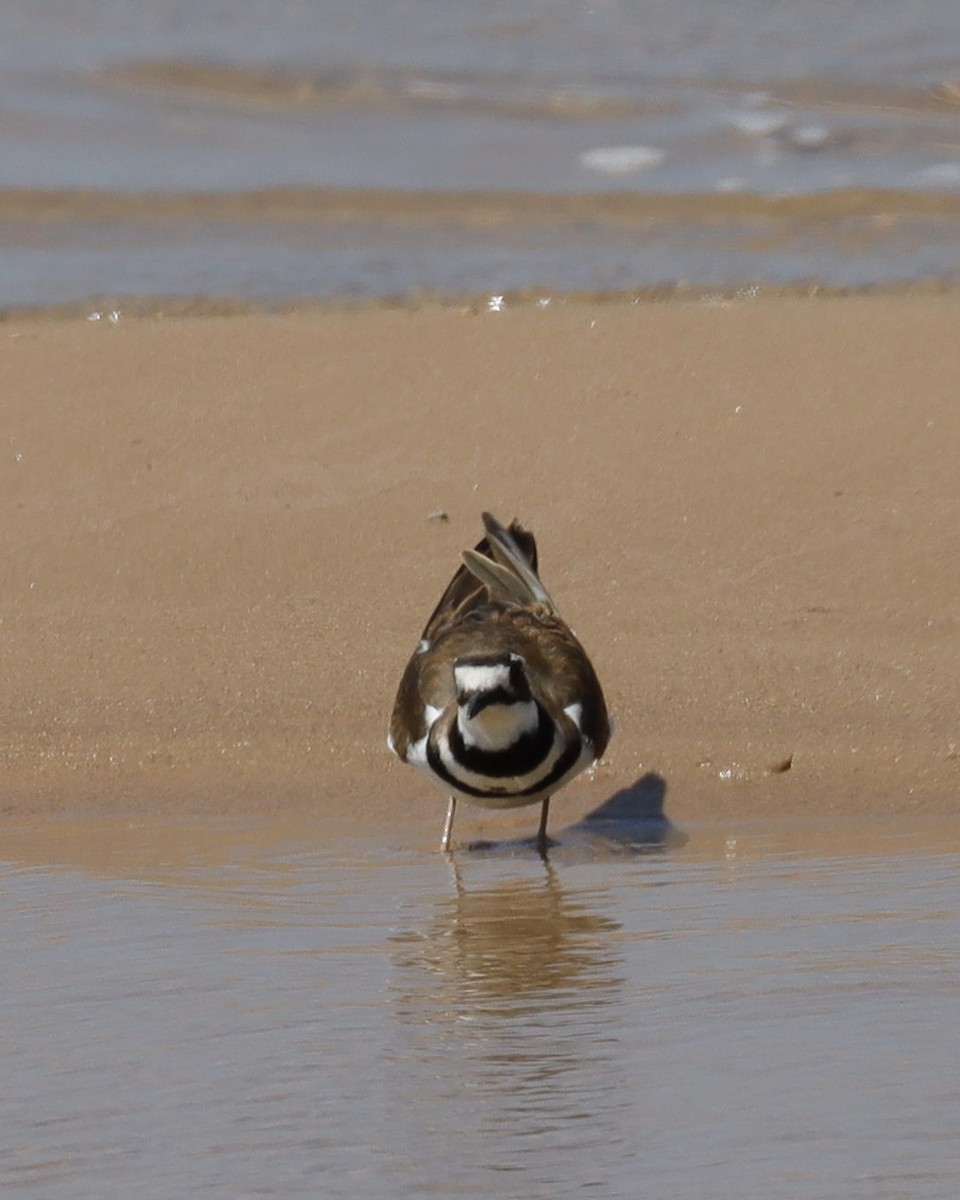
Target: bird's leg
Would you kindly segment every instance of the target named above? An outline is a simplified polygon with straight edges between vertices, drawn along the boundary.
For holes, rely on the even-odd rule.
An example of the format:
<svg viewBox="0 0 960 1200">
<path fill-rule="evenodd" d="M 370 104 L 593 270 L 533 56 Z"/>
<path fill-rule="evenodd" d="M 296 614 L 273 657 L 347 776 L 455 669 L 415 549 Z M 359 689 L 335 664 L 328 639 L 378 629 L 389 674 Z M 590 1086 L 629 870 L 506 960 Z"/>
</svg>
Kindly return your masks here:
<svg viewBox="0 0 960 1200">
<path fill-rule="evenodd" d="M 536 844 L 541 856 L 545 856 L 548 847 L 547 826 L 550 798 L 548 795 L 542 802 L 540 821 L 536 837 Z"/>
<path fill-rule="evenodd" d="M 441 842 L 441 848 L 443 852 L 449 852 L 453 822 L 456 808 L 456 795 L 450 795 L 449 802 Z"/>
</svg>

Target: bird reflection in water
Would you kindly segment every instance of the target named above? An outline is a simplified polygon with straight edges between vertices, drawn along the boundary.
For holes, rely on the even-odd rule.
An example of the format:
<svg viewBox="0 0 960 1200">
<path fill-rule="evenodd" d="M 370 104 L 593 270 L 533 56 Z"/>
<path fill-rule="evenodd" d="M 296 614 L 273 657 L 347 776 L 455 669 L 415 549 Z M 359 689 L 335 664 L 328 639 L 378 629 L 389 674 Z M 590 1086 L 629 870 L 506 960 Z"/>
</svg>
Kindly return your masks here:
<svg viewBox="0 0 960 1200">
<path fill-rule="evenodd" d="M 452 889 L 434 904 L 421 929 L 396 939 L 394 998 L 400 1058 L 392 1063 L 391 1138 L 415 1140 L 420 1155 L 444 1160 L 451 1189 L 477 1171 L 526 1171 L 534 1153 L 540 1169 L 564 1173 L 573 1157 L 595 1150 L 596 1123 L 623 1086 L 617 1031 L 623 1020 L 624 979 L 621 924 L 602 912 L 611 895 L 595 878 L 566 883 L 569 872 L 534 858 L 495 859 L 487 855 L 461 855 L 451 863 Z M 417 1170 L 413 1167 L 409 1188 L 418 1186 Z"/>
<path fill-rule="evenodd" d="M 484 844 L 476 849 L 504 853 L 498 860 L 485 853 L 454 856 L 449 863 L 453 885 L 424 931 L 401 938 L 403 967 L 424 969 L 433 986 L 413 989 L 421 1000 L 429 999 L 455 1023 L 527 1012 L 573 1009 L 602 1002 L 599 993 L 615 992 L 621 981 L 617 972 L 619 923 L 593 908 L 609 894 L 605 886 L 567 886 L 570 869 L 559 869 L 548 854 L 539 864 L 514 855 L 517 844 Z M 570 864 L 628 851 L 645 853 L 684 843 L 685 838 L 663 814 L 666 786 L 662 778 L 650 772 L 560 835 L 558 863 L 564 864 L 564 851 L 571 851 Z M 492 870 L 501 878 L 489 881 Z M 475 886 L 477 875 L 486 881 Z"/>
<path fill-rule="evenodd" d="M 393 1002 L 399 1029 L 399 1047 L 387 1073 L 394 1091 L 389 1136 L 418 1145 L 417 1155 L 446 1161 L 452 1191 L 475 1170 L 527 1171 L 533 1161 L 546 1195 L 603 1151 L 596 1131 L 620 1127 L 624 1120 L 623 1099 L 637 1084 L 626 1075 L 623 1036 L 635 1039 L 642 1024 L 642 996 L 626 983 L 625 952 L 630 936 L 612 914 L 622 901 L 623 878 L 616 864 L 626 854 L 659 869 L 646 852 L 683 840 L 662 813 L 665 784 L 658 776 L 645 776 L 578 824 L 561 831 L 558 843 L 540 860 L 523 844 L 500 843 L 478 853 L 455 853 L 449 865 L 452 887 L 431 902 L 417 929 L 395 938 Z M 640 869 L 635 887 L 663 887 L 662 871 Z M 411 1168 L 408 1191 L 418 1187 L 416 1166 Z"/>
<path fill-rule="evenodd" d="M 478 887 L 468 885 L 457 862 L 450 866 L 454 881 L 454 891 L 440 906 L 420 946 L 420 961 L 455 1003 L 461 1017 L 469 1015 L 469 1009 L 478 1004 L 489 1016 L 514 1014 L 520 1010 L 582 1004 L 587 991 L 610 989 L 616 982 L 612 968 L 617 959 L 608 936 L 619 929 L 618 923 L 590 909 L 566 891 L 555 869 L 547 862 L 533 875 Z"/>
</svg>

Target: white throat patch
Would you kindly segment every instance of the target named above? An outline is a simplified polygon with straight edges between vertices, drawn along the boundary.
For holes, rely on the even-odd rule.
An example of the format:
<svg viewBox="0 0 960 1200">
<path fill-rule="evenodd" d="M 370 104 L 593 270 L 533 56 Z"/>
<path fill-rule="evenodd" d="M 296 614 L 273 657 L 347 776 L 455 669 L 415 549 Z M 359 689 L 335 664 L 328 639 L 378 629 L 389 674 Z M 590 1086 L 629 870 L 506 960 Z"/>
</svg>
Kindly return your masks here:
<svg viewBox="0 0 960 1200">
<path fill-rule="evenodd" d="M 468 718 L 463 707 L 459 708 L 457 719 L 458 727 L 465 746 L 488 752 L 496 752 L 508 749 L 524 736 L 536 730 L 539 724 L 539 713 L 535 701 L 529 701 L 504 705 L 492 704 L 485 707 L 472 718 Z"/>
</svg>

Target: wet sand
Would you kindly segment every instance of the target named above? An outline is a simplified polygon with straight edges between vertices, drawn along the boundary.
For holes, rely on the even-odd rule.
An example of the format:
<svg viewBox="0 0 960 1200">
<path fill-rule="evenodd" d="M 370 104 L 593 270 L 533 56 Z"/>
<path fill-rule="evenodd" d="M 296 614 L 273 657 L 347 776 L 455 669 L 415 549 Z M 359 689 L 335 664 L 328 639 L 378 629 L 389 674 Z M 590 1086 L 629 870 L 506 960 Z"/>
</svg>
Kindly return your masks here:
<svg viewBox="0 0 960 1200">
<path fill-rule="evenodd" d="M 9 817 L 70 814 L 283 814 L 336 830 L 408 823 L 413 837 L 440 830 L 443 794 L 387 753 L 383 737 L 398 675 L 463 547 L 477 540 L 481 508 L 522 520 L 538 534 L 544 580 L 594 658 L 618 726 L 604 763 L 557 797 L 555 822 L 573 822 L 648 772 L 662 777 L 671 820 L 954 813 L 960 769 L 958 598 L 960 594 L 960 440 L 955 436 L 960 304 L 955 296 L 630 303 L 553 302 L 488 312 L 481 306 L 218 317 L 6 321 L 0 328 L 4 423 L 0 594 L 2 811 Z M 533 810 L 489 816 L 472 811 L 463 835 L 532 828 Z"/>
</svg>

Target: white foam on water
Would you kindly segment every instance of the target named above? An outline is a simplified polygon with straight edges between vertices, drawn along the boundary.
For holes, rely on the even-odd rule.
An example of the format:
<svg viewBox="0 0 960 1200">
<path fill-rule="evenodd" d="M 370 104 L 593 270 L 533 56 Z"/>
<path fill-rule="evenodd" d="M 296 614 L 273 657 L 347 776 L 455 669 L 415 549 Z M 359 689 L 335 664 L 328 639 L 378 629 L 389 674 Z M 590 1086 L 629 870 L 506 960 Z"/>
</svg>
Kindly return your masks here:
<svg viewBox="0 0 960 1200">
<path fill-rule="evenodd" d="M 634 146 L 611 146 L 599 147 L 581 154 L 579 158 L 580 165 L 586 169 L 608 174 L 626 174 L 651 169 L 661 164 L 665 157 L 664 151 L 655 147 L 638 145 Z"/>
</svg>

